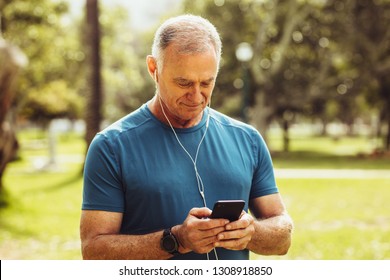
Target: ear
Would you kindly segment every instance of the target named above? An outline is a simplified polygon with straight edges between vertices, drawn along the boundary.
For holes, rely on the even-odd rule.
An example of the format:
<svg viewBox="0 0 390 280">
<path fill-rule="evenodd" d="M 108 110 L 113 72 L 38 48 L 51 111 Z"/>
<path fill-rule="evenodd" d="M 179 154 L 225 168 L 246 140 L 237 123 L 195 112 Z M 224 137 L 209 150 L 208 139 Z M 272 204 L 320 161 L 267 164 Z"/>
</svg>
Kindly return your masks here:
<svg viewBox="0 0 390 280">
<path fill-rule="evenodd" d="M 149 55 L 146 58 L 146 62 L 148 70 L 149 73 L 153 80 L 155 80 L 156 83 L 157 81 L 157 64 L 156 60 L 153 56 Z"/>
</svg>

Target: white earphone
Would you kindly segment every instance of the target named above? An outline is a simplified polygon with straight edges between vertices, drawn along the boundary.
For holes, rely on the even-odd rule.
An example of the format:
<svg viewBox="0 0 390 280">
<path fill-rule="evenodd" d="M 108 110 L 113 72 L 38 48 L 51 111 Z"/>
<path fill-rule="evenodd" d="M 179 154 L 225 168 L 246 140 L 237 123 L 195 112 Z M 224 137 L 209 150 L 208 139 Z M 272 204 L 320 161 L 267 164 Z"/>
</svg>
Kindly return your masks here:
<svg viewBox="0 0 390 280">
<path fill-rule="evenodd" d="M 201 177 L 197 169 L 197 160 L 200 148 L 203 141 L 204 140 L 208 130 L 210 117 L 210 112 L 208 112 L 208 114 L 206 122 L 206 129 L 198 145 L 194 159 L 181 142 L 176 132 L 168 118 L 163 107 L 162 103 L 164 103 L 165 104 L 160 95 L 157 93 L 159 100 L 160 105 L 162 112 L 168 123 L 178 143 L 186 154 L 187 154 L 193 164 L 196 177 L 197 181 L 198 190 L 200 195 L 202 198 L 204 206 L 207 207 L 207 202 L 206 204 L 204 185 Z M 215 248 L 214 247 L 214 252 L 216 259 L 217 260 L 218 260 L 218 256 Z M 207 253 L 207 258 L 209 261 L 209 253 Z M 156 71 L 154 74 L 156 78 Z"/>
</svg>

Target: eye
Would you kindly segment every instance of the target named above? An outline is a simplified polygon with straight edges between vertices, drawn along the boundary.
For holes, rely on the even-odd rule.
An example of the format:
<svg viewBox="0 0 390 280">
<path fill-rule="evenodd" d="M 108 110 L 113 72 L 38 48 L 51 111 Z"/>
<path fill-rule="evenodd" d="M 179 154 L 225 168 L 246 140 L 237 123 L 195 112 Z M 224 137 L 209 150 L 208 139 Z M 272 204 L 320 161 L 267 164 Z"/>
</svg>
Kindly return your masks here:
<svg viewBox="0 0 390 280">
<path fill-rule="evenodd" d="M 211 83 L 209 82 L 202 82 L 201 85 L 203 88 L 207 88 L 211 86 Z"/>
<path fill-rule="evenodd" d="M 204 88 L 208 88 L 213 86 L 214 82 L 214 78 L 210 78 L 210 79 L 205 80 L 200 83 L 200 86 Z"/>
<path fill-rule="evenodd" d="M 181 81 L 177 83 L 179 86 L 183 88 L 187 88 L 192 86 L 192 82 L 186 81 Z"/>
</svg>

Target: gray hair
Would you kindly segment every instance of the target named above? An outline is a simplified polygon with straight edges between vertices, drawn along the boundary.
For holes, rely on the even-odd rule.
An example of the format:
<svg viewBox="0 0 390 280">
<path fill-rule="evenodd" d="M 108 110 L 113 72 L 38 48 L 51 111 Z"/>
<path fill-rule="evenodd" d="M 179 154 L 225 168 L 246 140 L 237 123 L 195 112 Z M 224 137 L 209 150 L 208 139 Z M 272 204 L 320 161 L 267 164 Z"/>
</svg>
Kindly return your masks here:
<svg viewBox="0 0 390 280">
<path fill-rule="evenodd" d="M 199 16 L 192 15 L 183 15 L 171 18 L 164 22 L 158 29 L 155 34 L 152 50 L 152 55 L 156 60 L 159 71 L 162 70 L 164 58 L 164 50 L 172 43 L 177 44 L 179 54 L 203 53 L 210 47 L 210 43 L 214 47 L 216 54 L 218 66 L 220 61 L 222 49 L 222 43 L 219 35 L 214 25 L 207 20 Z"/>
</svg>

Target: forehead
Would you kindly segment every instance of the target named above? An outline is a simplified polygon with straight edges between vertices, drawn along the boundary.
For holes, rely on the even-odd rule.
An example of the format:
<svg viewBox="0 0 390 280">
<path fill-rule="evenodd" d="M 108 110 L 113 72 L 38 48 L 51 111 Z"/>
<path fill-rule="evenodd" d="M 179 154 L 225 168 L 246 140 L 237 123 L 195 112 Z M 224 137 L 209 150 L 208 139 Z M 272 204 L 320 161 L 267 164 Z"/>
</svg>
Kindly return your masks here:
<svg viewBox="0 0 390 280">
<path fill-rule="evenodd" d="M 163 71 L 173 75 L 176 77 L 180 77 L 188 79 L 191 79 L 191 77 L 201 78 L 206 80 L 217 77 L 216 76 L 218 66 L 217 57 L 213 46 L 210 45 L 210 47 L 201 52 L 185 53 L 180 52 L 173 44 L 165 49 Z"/>
</svg>

